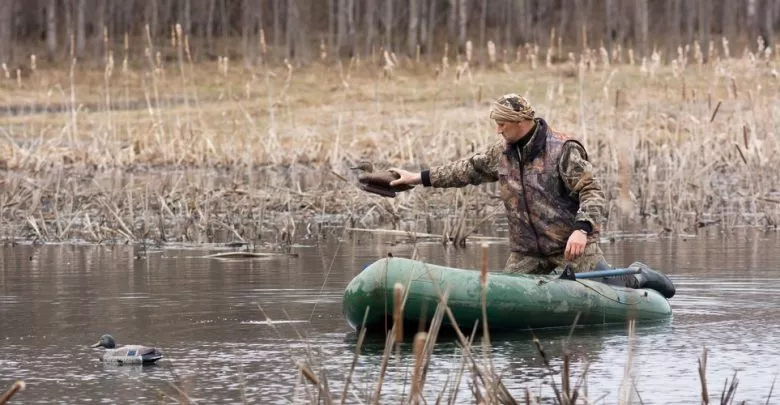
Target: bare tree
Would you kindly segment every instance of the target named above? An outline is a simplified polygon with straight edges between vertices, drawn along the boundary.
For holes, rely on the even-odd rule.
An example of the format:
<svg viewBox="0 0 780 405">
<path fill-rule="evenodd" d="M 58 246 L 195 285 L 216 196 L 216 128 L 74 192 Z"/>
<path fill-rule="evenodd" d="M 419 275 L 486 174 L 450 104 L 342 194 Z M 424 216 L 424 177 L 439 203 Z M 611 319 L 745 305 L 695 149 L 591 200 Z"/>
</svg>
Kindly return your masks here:
<svg viewBox="0 0 780 405">
<path fill-rule="evenodd" d="M 732 40 L 736 33 L 737 17 L 739 11 L 738 2 L 735 0 L 723 0 L 721 8 L 721 23 L 723 36 Z"/>
<path fill-rule="evenodd" d="M 53 61 L 56 55 L 58 42 L 57 37 L 57 0 L 48 0 L 46 8 L 46 35 L 47 55 L 49 60 Z M 4 24 L 0 21 L 0 24 Z"/>
<path fill-rule="evenodd" d="M 407 51 L 410 56 L 415 55 L 418 44 L 419 32 L 419 16 L 420 6 L 417 0 L 409 0 L 409 13 L 407 37 Z"/>
<path fill-rule="evenodd" d="M 683 12 L 685 16 L 685 44 L 688 45 L 693 44 L 695 28 L 697 16 L 697 2 L 692 0 L 683 0 Z"/>
<path fill-rule="evenodd" d="M 430 59 L 433 52 L 434 34 L 436 26 L 438 21 L 437 16 L 437 0 L 430 0 L 429 6 L 428 17 L 428 26 L 427 43 L 426 48 Z"/>
<path fill-rule="evenodd" d="M 12 38 L 13 18 L 14 0 L 2 0 L 0 3 L 0 63 L 10 64 L 12 60 L 11 50 L 12 48 Z"/>
<path fill-rule="evenodd" d="M 711 1 L 709 0 L 699 0 L 699 20 L 700 46 L 703 56 L 704 63 L 708 62 L 710 57 L 709 52 L 710 37 Z"/>
<path fill-rule="evenodd" d="M 488 0 L 480 0 L 480 14 L 479 37 L 479 48 L 486 46 L 486 36 L 487 18 Z"/>
<path fill-rule="evenodd" d="M 385 6 L 384 21 L 383 21 L 385 29 L 385 37 L 384 44 L 387 49 L 392 49 L 392 41 L 393 39 L 392 34 L 392 30 L 394 22 L 393 8 L 394 6 L 394 0 L 385 0 Z"/>
<path fill-rule="evenodd" d="M 759 14 L 758 13 L 760 19 L 758 22 L 760 35 L 764 42 L 765 47 L 769 47 L 773 46 L 774 24 L 776 5 L 775 7 L 776 0 L 761 0 L 761 4 Z"/>
<path fill-rule="evenodd" d="M 462 51 L 464 50 L 467 39 L 468 22 L 469 18 L 468 11 L 468 0 L 459 0 L 459 14 L 458 29 L 458 38 L 459 50 Z"/>
<path fill-rule="evenodd" d="M 647 0 L 634 0 L 634 39 L 636 47 L 640 55 L 647 55 L 648 31 L 648 5 Z"/>
<path fill-rule="evenodd" d="M 376 5 L 375 0 L 366 0 L 366 6 L 364 18 L 364 28 L 366 32 L 365 53 L 367 55 L 371 54 L 371 49 L 374 45 L 376 35 L 377 31 L 376 24 Z"/>
<path fill-rule="evenodd" d="M 84 54 L 86 43 L 86 9 L 85 11 L 86 4 L 86 0 L 77 0 L 76 7 L 76 46 L 75 53 L 78 58 L 81 58 Z"/>
</svg>

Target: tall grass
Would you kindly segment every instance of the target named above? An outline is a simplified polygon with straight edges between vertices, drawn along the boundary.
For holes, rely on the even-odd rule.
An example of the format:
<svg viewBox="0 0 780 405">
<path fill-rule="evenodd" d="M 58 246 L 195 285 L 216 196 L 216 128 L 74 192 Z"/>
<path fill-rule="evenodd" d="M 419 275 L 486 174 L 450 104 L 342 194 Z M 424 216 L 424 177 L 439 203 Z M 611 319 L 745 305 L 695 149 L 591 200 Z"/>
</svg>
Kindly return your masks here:
<svg viewBox="0 0 780 405">
<path fill-rule="evenodd" d="M 411 219 L 420 231 L 427 216 L 485 217 L 482 208 L 494 204 L 495 185 L 471 191 L 414 191 L 392 201 L 362 194 L 352 183 L 354 178 L 347 168 L 359 160 L 370 159 L 379 165 L 420 169 L 464 157 L 496 140 L 487 112 L 489 100 L 508 91 L 526 94 L 553 127 L 583 139 L 609 198 L 607 230 L 613 232 L 639 226 L 654 232 L 690 233 L 712 224 L 776 229 L 780 216 L 777 120 L 780 103 L 775 96 L 779 77 L 776 56 L 760 47 L 735 53 L 725 40 L 706 64 L 697 47 L 682 46 L 675 55 L 655 53 L 638 61 L 630 50 L 585 49 L 567 56 L 529 44 L 484 64 L 446 51 L 442 60 L 433 64 L 384 52 L 375 58 L 304 66 L 242 63 L 223 55 L 215 61 L 192 61 L 187 38 L 175 29 L 168 46 L 147 36 L 144 55 L 132 54 L 126 37 L 122 49 L 112 49 L 107 39 L 103 66 L 91 68 L 74 59 L 66 70 L 34 68 L 28 79 L 12 78 L 0 82 L 6 111 L 0 131 L 0 168 L 4 168 L 0 201 L 5 237 L 49 240 L 80 238 L 98 242 L 108 238 L 207 241 L 220 229 L 237 239 L 256 239 L 258 230 L 271 231 L 299 218 L 335 214 L 347 225 L 388 223 L 397 228 Z M 470 227 L 455 219 L 451 231 L 459 241 Z M 462 197 L 454 207 L 451 193 Z"/>
</svg>

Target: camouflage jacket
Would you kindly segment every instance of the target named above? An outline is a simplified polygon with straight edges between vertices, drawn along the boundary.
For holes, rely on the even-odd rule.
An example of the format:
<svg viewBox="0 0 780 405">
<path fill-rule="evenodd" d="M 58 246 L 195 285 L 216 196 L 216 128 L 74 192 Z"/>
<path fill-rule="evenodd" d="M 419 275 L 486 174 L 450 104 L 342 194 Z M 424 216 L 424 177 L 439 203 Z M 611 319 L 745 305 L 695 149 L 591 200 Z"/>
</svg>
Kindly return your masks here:
<svg viewBox="0 0 780 405">
<path fill-rule="evenodd" d="M 428 174 L 430 185 L 434 187 L 457 187 L 499 181 L 502 199 L 505 205 L 509 222 L 509 234 L 512 250 L 523 254 L 535 256 L 548 256 L 562 253 L 569 237 L 575 228 L 575 222 L 584 221 L 590 224 L 592 231 L 589 235 L 589 242 L 597 241 L 603 216 L 605 202 L 604 195 L 585 150 L 581 143 L 551 129 L 543 119 L 537 118 L 536 130 L 521 152 L 513 145 L 507 148 L 502 140 L 492 145 L 484 151 L 465 159 L 431 169 Z"/>
</svg>

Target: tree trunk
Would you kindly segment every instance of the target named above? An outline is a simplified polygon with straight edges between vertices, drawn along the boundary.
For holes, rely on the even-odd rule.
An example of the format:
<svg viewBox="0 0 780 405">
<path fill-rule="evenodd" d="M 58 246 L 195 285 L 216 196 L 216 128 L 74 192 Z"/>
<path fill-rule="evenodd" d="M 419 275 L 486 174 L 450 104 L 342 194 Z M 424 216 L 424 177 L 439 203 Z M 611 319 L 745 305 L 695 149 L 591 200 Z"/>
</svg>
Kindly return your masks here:
<svg viewBox="0 0 780 405">
<path fill-rule="evenodd" d="M 254 30 L 254 12 L 255 2 L 251 0 L 243 0 L 241 4 L 241 35 L 242 53 L 244 57 L 245 63 L 250 64 L 254 57 L 254 50 L 257 49 L 253 46 L 254 38 L 253 32 Z"/>
<path fill-rule="evenodd" d="M 511 14 L 516 15 L 516 24 L 514 24 L 517 28 L 516 32 L 517 36 L 518 45 L 523 45 L 531 41 L 531 28 L 532 14 L 530 0 L 518 0 L 515 9 L 516 14 Z M 513 44 L 506 43 L 508 47 L 512 47 Z M 506 20 L 513 20 L 508 15 Z"/>
<path fill-rule="evenodd" d="M 106 46 L 104 35 L 108 33 L 114 37 L 119 24 L 110 24 L 111 22 L 111 18 L 106 19 L 106 12 L 108 0 L 98 1 L 95 9 L 95 23 L 90 41 L 93 55 L 98 56 L 102 55 L 106 59 L 108 55 L 108 50 Z M 110 10 L 115 8 L 116 4 L 111 4 Z"/>
<path fill-rule="evenodd" d="M 478 47 L 481 49 L 485 49 L 486 45 L 486 34 L 487 20 L 488 0 L 481 0 L 480 15 L 479 38 L 479 43 Z"/>
<path fill-rule="evenodd" d="M 273 23 L 274 39 L 274 43 L 276 48 L 280 48 L 282 43 L 282 27 L 281 18 L 283 10 L 282 0 L 273 0 Z"/>
<path fill-rule="evenodd" d="M 721 17 L 722 33 L 729 41 L 733 41 L 736 33 L 736 18 L 738 13 L 737 0 L 723 0 Z"/>
<path fill-rule="evenodd" d="M 213 33 L 214 21 L 214 17 L 216 5 L 216 0 L 209 0 L 206 19 L 204 28 L 205 32 L 207 52 L 209 53 L 213 53 L 214 49 Z"/>
<path fill-rule="evenodd" d="M 388 49 L 392 49 L 392 36 L 393 18 L 394 20 L 393 12 L 394 0 L 385 0 L 385 16 L 384 20 L 385 34 L 385 42 L 384 46 Z"/>
<path fill-rule="evenodd" d="M 668 0 L 665 6 L 666 22 L 666 44 L 667 52 L 670 58 L 677 58 L 677 47 L 680 46 L 681 9 L 681 0 Z"/>
<path fill-rule="evenodd" d="M 340 7 L 340 3 L 338 6 L 335 4 L 335 0 L 327 0 L 327 16 L 328 22 L 327 33 L 326 37 L 328 49 L 330 53 L 337 45 L 335 40 L 336 36 L 337 25 L 336 21 L 338 17 L 336 7 Z"/>
<path fill-rule="evenodd" d="M 417 0 L 409 0 L 409 16 L 407 36 L 407 51 L 411 58 L 416 55 L 416 50 L 419 43 L 418 41 L 419 35 L 419 12 L 420 6 Z"/>
<path fill-rule="evenodd" d="M 611 60 L 613 53 L 614 41 L 617 35 L 617 31 L 615 23 L 616 19 L 615 0 L 605 0 L 605 34 L 604 32 L 605 39 L 605 46 L 608 56 Z"/>
<path fill-rule="evenodd" d="M 86 42 L 86 19 L 85 14 L 86 0 L 77 0 L 76 17 L 76 57 L 81 58 L 84 53 Z"/>
<path fill-rule="evenodd" d="M 351 58 L 355 55 L 356 32 L 355 13 L 355 0 L 346 0 L 346 6 L 345 10 L 346 14 L 346 24 L 347 28 L 346 41 L 347 42 L 344 56 Z"/>
<path fill-rule="evenodd" d="M 515 5 L 515 2 L 512 0 L 505 0 L 504 3 L 505 10 L 504 15 L 504 48 L 508 50 L 515 48 L 515 36 L 516 26 L 522 26 L 522 23 L 518 24 L 514 22 L 514 7 L 522 7 L 522 5 Z"/>
<path fill-rule="evenodd" d="M 448 37 L 447 42 L 454 45 L 457 31 L 457 11 L 459 0 L 448 0 L 449 8 L 447 24 Z"/>
<path fill-rule="evenodd" d="M 647 46 L 648 40 L 648 7 L 647 0 L 634 0 L 634 38 L 637 54 L 643 56 L 647 56 L 648 52 Z"/>
<path fill-rule="evenodd" d="M 46 7 L 46 36 L 47 56 L 49 61 L 53 61 L 56 55 L 58 42 L 57 37 L 57 14 L 56 10 L 57 6 L 57 0 L 49 0 Z"/>
<path fill-rule="evenodd" d="M 468 0 L 459 0 L 459 12 L 458 37 L 459 51 L 462 52 L 465 50 L 465 45 L 467 40 L 468 16 Z"/>
<path fill-rule="evenodd" d="M 426 53 L 428 52 L 427 41 L 428 43 L 428 21 L 429 23 L 428 15 L 429 9 L 427 0 L 419 0 L 421 4 L 420 5 L 420 20 L 419 37 L 419 41 L 421 52 Z"/>
<path fill-rule="evenodd" d="M 430 60 L 433 56 L 433 52 L 435 32 L 437 20 L 437 8 L 436 6 L 437 0 L 430 0 L 429 6 L 428 17 L 428 26 L 427 43 L 426 47 L 428 54 Z"/>
<path fill-rule="evenodd" d="M 341 56 L 346 46 L 347 28 L 347 4 L 346 0 L 338 0 L 336 14 L 336 50 L 338 51 L 338 55 Z M 334 11 L 330 9 L 331 13 Z"/>
<path fill-rule="evenodd" d="M 710 33 L 711 25 L 710 21 L 711 17 L 711 0 L 699 0 L 699 22 L 700 46 L 703 56 L 703 62 L 708 63 L 710 55 L 709 56 Z"/>
<path fill-rule="evenodd" d="M 694 40 L 695 27 L 697 16 L 697 5 L 695 1 L 691 0 L 682 0 L 684 5 L 683 12 L 685 16 L 685 45 L 692 45 Z"/>
<path fill-rule="evenodd" d="M 0 0 L 0 64 L 5 63 L 9 66 L 12 62 L 12 54 L 11 56 L 12 44 L 13 18 L 14 0 Z"/>
<path fill-rule="evenodd" d="M 774 29 L 775 4 L 776 0 L 763 0 L 759 14 L 759 27 L 760 35 L 764 42 L 764 47 L 770 48 L 774 45 L 773 41 Z"/>
<path fill-rule="evenodd" d="M 182 30 L 184 34 L 190 35 L 192 31 L 192 7 L 191 0 L 179 0 L 183 1 L 181 13 L 180 21 L 182 26 Z"/>
<path fill-rule="evenodd" d="M 364 53 L 367 57 L 371 54 L 372 48 L 374 44 L 377 31 L 376 26 L 376 5 L 375 0 L 366 0 L 366 8 L 364 18 L 364 24 L 366 32 L 366 39 Z"/>
</svg>

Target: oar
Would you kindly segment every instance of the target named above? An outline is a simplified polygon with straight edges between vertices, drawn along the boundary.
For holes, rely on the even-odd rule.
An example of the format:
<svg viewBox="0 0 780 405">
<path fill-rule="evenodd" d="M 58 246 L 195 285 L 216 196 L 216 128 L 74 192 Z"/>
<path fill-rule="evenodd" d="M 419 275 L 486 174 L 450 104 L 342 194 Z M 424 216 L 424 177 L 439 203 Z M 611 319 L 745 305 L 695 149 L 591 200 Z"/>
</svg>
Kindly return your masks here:
<svg viewBox="0 0 780 405">
<path fill-rule="evenodd" d="M 576 273 L 574 275 L 576 279 L 585 279 L 607 277 L 611 277 L 627 275 L 636 274 L 640 273 L 642 271 L 638 268 L 616 268 L 618 269 L 613 269 L 593 271 L 590 272 Z"/>
<path fill-rule="evenodd" d="M 575 273 L 573 269 L 574 268 L 571 263 L 567 263 L 564 267 L 563 271 L 559 277 L 561 279 L 571 280 L 610 277 L 615 277 L 619 276 L 637 274 L 642 271 L 638 268 L 621 268 L 601 270 L 591 271 L 589 272 Z"/>
</svg>

